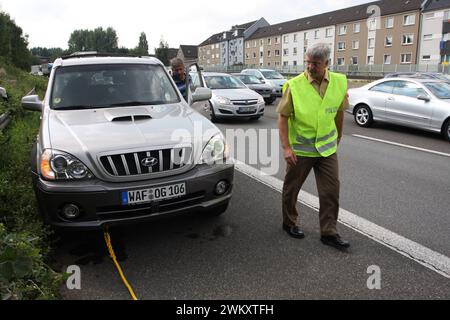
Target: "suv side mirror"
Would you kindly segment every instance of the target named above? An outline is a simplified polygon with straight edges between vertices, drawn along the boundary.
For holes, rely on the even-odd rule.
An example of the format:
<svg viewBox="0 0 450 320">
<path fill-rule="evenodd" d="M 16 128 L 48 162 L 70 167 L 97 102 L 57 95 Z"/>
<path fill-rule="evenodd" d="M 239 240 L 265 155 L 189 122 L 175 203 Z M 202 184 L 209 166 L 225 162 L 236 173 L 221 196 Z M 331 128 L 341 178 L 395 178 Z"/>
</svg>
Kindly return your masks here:
<svg viewBox="0 0 450 320">
<path fill-rule="evenodd" d="M 427 96 L 423 95 L 419 95 L 417 98 L 418 100 L 422 100 L 426 102 L 429 102 L 430 100 L 431 99 Z"/>
<path fill-rule="evenodd" d="M 39 100 L 39 96 L 37 95 L 29 95 L 22 98 L 22 107 L 27 110 L 34 111 L 39 111 L 41 112 L 43 108 L 43 102 Z"/>
<path fill-rule="evenodd" d="M 212 98 L 212 93 L 211 89 L 208 88 L 198 87 L 192 95 L 192 100 L 193 102 L 206 101 Z"/>
</svg>

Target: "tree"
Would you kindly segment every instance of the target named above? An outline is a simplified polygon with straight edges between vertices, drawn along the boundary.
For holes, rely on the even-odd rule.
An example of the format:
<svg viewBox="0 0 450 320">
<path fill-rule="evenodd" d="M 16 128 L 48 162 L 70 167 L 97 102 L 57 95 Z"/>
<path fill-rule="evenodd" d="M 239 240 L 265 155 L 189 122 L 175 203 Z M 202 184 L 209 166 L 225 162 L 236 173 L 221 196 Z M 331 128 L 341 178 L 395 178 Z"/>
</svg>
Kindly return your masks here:
<svg viewBox="0 0 450 320">
<path fill-rule="evenodd" d="M 93 30 L 76 30 L 71 33 L 68 43 L 69 48 L 69 52 L 85 51 L 112 52 L 118 52 L 118 39 L 116 31 L 113 28 L 109 27 L 105 30 L 101 27 L 99 27 Z"/>
<path fill-rule="evenodd" d="M 28 47 L 28 36 L 23 34 L 23 32 L 21 28 L 15 24 L 15 22 L 11 19 L 9 15 L 3 12 L 0 12 L 0 56 L 4 57 L 18 67 L 25 70 L 30 70 L 31 63 L 32 57 L 30 52 L 27 47 Z"/>
<path fill-rule="evenodd" d="M 143 32 L 140 34 L 138 46 L 136 47 L 135 52 L 136 55 L 148 55 L 148 42 L 146 36 L 147 35 Z"/>
<path fill-rule="evenodd" d="M 166 66 L 168 66 L 170 64 L 169 57 L 169 47 L 168 43 L 164 41 L 163 37 L 161 36 L 159 47 L 155 49 L 155 53 L 156 57 L 157 58 Z"/>
</svg>

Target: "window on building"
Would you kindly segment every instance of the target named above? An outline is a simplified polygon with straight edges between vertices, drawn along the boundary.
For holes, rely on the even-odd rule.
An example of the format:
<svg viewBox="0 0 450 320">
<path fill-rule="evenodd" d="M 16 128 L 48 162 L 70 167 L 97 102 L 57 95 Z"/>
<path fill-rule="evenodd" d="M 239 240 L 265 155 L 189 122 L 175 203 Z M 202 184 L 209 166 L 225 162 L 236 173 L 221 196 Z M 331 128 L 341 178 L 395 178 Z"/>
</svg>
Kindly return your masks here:
<svg viewBox="0 0 450 320">
<path fill-rule="evenodd" d="M 293 66 L 297 66 L 298 65 L 296 60 L 293 61 Z"/>
<path fill-rule="evenodd" d="M 413 44 L 413 40 L 414 36 L 413 34 L 406 34 L 408 35 L 403 35 L 403 37 L 402 44 L 405 45 L 409 45 Z"/>
<path fill-rule="evenodd" d="M 297 47 L 294 47 L 293 50 L 293 55 L 296 56 L 297 54 Z"/>
<path fill-rule="evenodd" d="M 377 27 L 377 20 L 375 19 L 370 19 L 369 22 L 369 31 L 375 31 Z"/>
<path fill-rule="evenodd" d="M 275 37 L 275 44 L 279 44 L 280 42 L 279 37 Z"/>
<path fill-rule="evenodd" d="M 268 38 L 267 40 L 267 44 L 270 45 L 271 45 L 271 38 Z"/>
<path fill-rule="evenodd" d="M 320 34 L 320 30 L 316 30 L 315 33 L 315 39 L 319 39 Z"/>
<path fill-rule="evenodd" d="M 257 46 L 257 41 L 255 39 L 254 44 L 254 48 L 258 47 Z"/>
<path fill-rule="evenodd" d="M 423 55 L 422 58 L 423 61 L 427 61 L 431 60 L 431 55 Z"/>
<path fill-rule="evenodd" d="M 339 42 L 338 45 L 338 50 L 340 51 L 344 51 L 346 47 L 346 43 L 344 42 Z"/>
<path fill-rule="evenodd" d="M 286 34 L 286 36 L 284 36 L 284 42 L 285 44 L 289 43 L 289 38 Z"/>
<path fill-rule="evenodd" d="M 403 25 L 407 26 L 412 25 L 416 24 L 415 23 L 415 15 L 405 15 L 403 19 Z"/>
<path fill-rule="evenodd" d="M 304 34 L 304 40 L 307 40 L 308 38 L 308 34 L 306 31 Z"/>
<path fill-rule="evenodd" d="M 343 35 L 347 34 L 347 25 L 342 25 L 344 26 L 340 26 L 339 29 L 339 35 Z"/>
<path fill-rule="evenodd" d="M 360 31 L 360 23 L 354 23 L 353 26 L 353 32 L 355 33 L 359 33 Z"/>
<path fill-rule="evenodd" d="M 264 42 L 262 38 L 260 41 L 260 46 L 263 46 L 264 44 Z"/>
<path fill-rule="evenodd" d="M 412 55 L 411 53 L 407 53 L 405 54 L 401 54 L 401 63 L 404 64 L 408 64 L 412 62 Z"/>
<path fill-rule="evenodd" d="M 246 42 L 246 48 L 249 49 L 250 47 L 250 43 L 248 42 Z"/>
<path fill-rule="evenodd" d="M 425 13 L 425 18 L 426 20 L 430 20 L 435 18 L 435 13 L 427 13 L 426 15 Z"/>
<path fill-rule="evenodd" d="M 387 65 L 390 64 L 391 64 L 391 55 L 384 55 L 384 61 L 383 63 Z"/>
<path fill-rule="evenodd" d="M 433 35 L 431 34 L 427 34 L 425 35 L 424 36 L 424 41 L 429 41 L 433 39 Z"/>
<path fill-rule="evenodd" d="M 249 54 L 247 52 L 246 54 L 246 60 L 250 59 L 249 58 Z"/>
<path fill-rule="evenodd" d="M 254 60 L 257 56 L 255 51 L 253 54 L 253 55 Z"/>
<path fill-rule="evenodd" d="M 341 58 L 337 58 L 337 63 L 340 67 L 341 66 L 345 64 L 345 58 L 339 57 Z"/>
<path fill-rule="evenodd" d="M 270 57 L 271 57 L 271 53 L 270 49 L 267 53 L 267 56 Z"/>
<path fill-rule="evenodd" d="M 358 57 L 352 57 L 352 64 L 354 65 L 358 65 Z"/>
<path fill-rule="evenodd" d="M 374 49 L 375 47 L 375 39 L 373 38 L 369 38 L 368 41 L 368 48 L 370 49 Z"/>
<path fill-rule="evenodd" d="M 385 41 L 385 47 L 392 47 L 393 43 L 393 37 L 391 36 L 386 36 Z"/>
<path fill-rule="evenodd" d="M 367 64 L 369 65 L 373 65 L 374 63 L 374 56 L 368 56 L 367 59 Z"/>
<path fill-rule="evenodd" d="M 385 23 L 385 28 L 389 29 L 394 27 L 394 17 L 387 17 Z"/>
<path fill-rule="evenodd" d="M 359 40 L 353 40 L 352 43 L 352 49 L 357 50 L 359 49 Z"/>
<path fill-rule="evenodd" d="M 283 49 L 283 56 L 288 56 L 289 54 L 289 49 Z"/>
<path fill-rule="evenodd" d="M 280 50 L 275 50 L 275 56 L 280 56 Z"/>
<path fill-rule="evenodd" d="M 446 21 L 450 20 L 450 10 L 446 10 L 448 11 L 444 11 L 444 20 L 448 20 Z"/>
<path fill-rule="evenodd" d="M 327 28 L 326 31 L 326 37 L 332 37 L 333 31 L 332 33 L 333 29 L 331 28 Z"/>
<path fill-rule="evenodd" d="M 263 58 L 263 52 L 261 50 L 260 54 L 260 58 Z"/>
<path fill-rule="evenodd" d="M 288 61 L 284 61 L 283 64 L 283 66 L 288 66 Z"/>
<path fill-rule="evenodd" d="M 216 44 L 216 49 L 219 49 L 219 44 Z"/>
<path fill-rule="evenodd" d="M 297 36 L 299 35 L 295 34 L 293 36 L 293 42 L 296 43 L 297 41 Z"/>
</svg>

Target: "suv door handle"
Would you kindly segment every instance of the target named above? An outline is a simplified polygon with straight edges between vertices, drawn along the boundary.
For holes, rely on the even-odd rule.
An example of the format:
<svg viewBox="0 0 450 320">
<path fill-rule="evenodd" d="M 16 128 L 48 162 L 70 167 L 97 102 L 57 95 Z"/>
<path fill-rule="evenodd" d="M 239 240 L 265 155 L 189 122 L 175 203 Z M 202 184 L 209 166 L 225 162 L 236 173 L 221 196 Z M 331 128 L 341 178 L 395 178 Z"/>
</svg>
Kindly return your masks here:
<svg viewBox="0 0 450 320">
<path fill-rule="evenodd" d="M 393 97 L 388 97 L 388 99 L 386 100 L 391 101 L 395 101 L 395 98 Z"/>
</svg>

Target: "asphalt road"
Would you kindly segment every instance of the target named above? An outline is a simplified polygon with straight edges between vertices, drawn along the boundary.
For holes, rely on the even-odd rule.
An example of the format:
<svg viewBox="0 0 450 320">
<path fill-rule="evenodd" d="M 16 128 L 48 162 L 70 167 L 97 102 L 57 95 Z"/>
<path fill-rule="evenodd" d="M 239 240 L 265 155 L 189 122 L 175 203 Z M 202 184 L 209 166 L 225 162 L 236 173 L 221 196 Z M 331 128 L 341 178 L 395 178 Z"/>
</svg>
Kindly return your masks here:
<svg viewBox="0 0 450 320">
<path fill-rule="evenodd" d="M 353 244 L 347 254 L 322 245 L 319 240 L 318 214 L 315 210 L 299 203 L 301 222 L 307 237 L 302 240 L 291 239 L 281 229 L 281 194 L 273 188 L 236 171 L 234 193 L 230 207 L 224 215 L 215 218 L 197 214 L 164 218 L 149 223 L 113 229 L 111 233 L 113 244 L 126 275 L 140 299 L 418 299 L 450 299 L 450 279 L 344 225 L 339 225 L 340 234 Z M 358 128 L 350 115 L 346 115 L 344 137 L 339 148 L 341 175 L 341 207 L 364 219 L 445 256 L 450 256 L 450 217 L 450 158 L 446 156 L 365 139 L 353 135 L 360 135 L 450 154 L 450 145 L 437 135 L 409 129 L 380 124 L 368 129 Z M 102 235 L 97 233 L 64 236 L 57 248 L 57 259 L 62 269 L 70 265 L 80 265 L 82 273 L 82 290 L 62 290 L 67 299 L 129 299 L 129 295 L 107 255 Z M 226 133 L 228 129 L 257 129 L 258 143 L 243 145 L 237 143 L 233 151 L 236 158 L 257 169 L 270 172 L 275 179 L 283 180 L 285 166 L 277 140 L 268 150 L 270 166 L 250 162 L 250 155 L 258 154 L 276 127 L 275 105 L 267 106 L 265 116 L 258 121 L 227 121 L 217 125 Z M 368 266 L 378 266 L 381 271 L 381 290 L 368 290 Z M 304 191 L 317 196 L 315 182 L 312 175 L 305 184 Z"/>
</svg>

